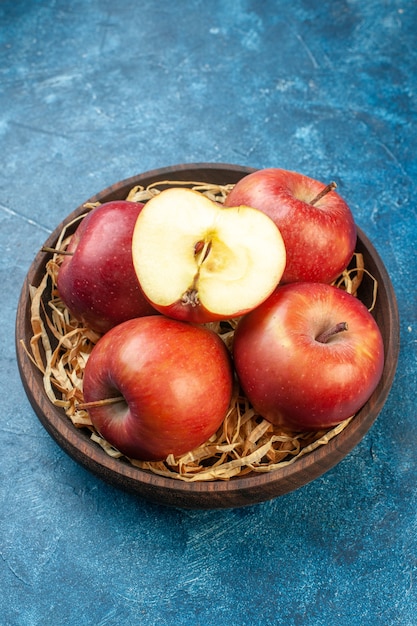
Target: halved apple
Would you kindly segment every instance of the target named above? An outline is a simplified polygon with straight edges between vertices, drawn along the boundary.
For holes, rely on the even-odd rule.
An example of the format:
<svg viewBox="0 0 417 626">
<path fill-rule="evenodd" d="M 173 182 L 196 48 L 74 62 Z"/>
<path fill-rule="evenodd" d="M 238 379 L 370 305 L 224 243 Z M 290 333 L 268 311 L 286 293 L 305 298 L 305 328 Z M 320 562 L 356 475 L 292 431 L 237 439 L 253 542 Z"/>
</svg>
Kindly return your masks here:
<svg viewBox="0 0 417 626">
<path fill-rule="evenodd" d="M 198 323 L 203 323 L 240 316 L 256 307 L 272 293 L 278 284 L 285 268 L 286 258 L 285 246 L 279 229 L 267 215 L 258 210 L 247 206 L 225 207 L 200 193 L 186 188 L 170 188 L 153 197 L 143 208 L 134 227 L 132 243 L 133 264 L 143 292 L 155 309 L 171 318 Z"/>
</svg>

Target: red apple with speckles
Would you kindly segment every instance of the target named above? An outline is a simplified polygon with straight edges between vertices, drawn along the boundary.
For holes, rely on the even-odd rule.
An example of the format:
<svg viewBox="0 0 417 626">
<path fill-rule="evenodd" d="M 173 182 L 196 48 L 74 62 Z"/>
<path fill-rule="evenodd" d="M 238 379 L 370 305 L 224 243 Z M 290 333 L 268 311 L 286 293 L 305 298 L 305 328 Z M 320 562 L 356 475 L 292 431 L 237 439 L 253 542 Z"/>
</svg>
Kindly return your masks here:
<svg viewBox="0 0 417 626">
<path fill-rule="evenodd" d="M 155 314 L 155 310 L 144 296 L 133 267 L 132 254 L 132 234 L 138 216 L 144 204 L 127 201 L 112 201 L 96 207 L 83 219 L 71 239 L 63 262 L 58 273 L 57 286 L 61 299 L 74 316 L 99 333 L 104 333 L 117 324 L 132 318 Z"/>
<path fill-rule="evenodd" d="M 334 286 L 321 283 L 294 283 L 278 287 L 272 296 L 258 308 L 241 319 L 235 332 L 233 349 L 235 368 L 245 394 L 257 412 L 272 423 L 296 430 L 314 430 L 331 427 L 356 413 L 368 400 L 381 378 L 384 362 L 384 348 L 380 331 L 372 315 L 359 299 Z"/>
<path fill-rule="evenodd" d="M 144 460 L 163 460 L 171 453 L 176 456 L 187 452 L 202 444 L 217 431 L 227 413 L 232 395 L 233 375 L 230 355 L 225 345 L 218 335 L 204 327 L 173 320 L 161 315 L 130 320 L 115 327 L 102 336 L 93 349 L 85 367 L 83 385 L 84 399 L 94 426 L 107 441 L 129 458 Z M 110 398 L 120 398 L 117 402 L 101 404 Z"/>
<path fill-rule="evenodd" d="M 356 228 L 351 210 L 343 198 L 334 191 L 335 182 L 327 186 L 314 179 L 299 173 L 277 168 L 268 168 L 248 174 L 238 182 L 225 200 L 226 206 L 249 205 L 265 213 L 275 222 L 283 237 L 287 253 L 287 264 L 280 283 L 309 281 L 331 283 L 348 265 L 353 255 L 356 243 Z"/>
</svg>

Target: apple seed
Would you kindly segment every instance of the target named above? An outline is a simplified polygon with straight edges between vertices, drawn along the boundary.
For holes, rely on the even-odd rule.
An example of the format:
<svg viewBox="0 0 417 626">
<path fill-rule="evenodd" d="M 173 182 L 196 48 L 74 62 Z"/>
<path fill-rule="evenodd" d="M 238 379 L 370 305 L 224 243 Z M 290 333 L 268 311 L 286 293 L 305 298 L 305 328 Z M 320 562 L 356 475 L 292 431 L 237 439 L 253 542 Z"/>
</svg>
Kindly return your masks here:
<svg viewBox="0 0 417 626">
<path fill-rule="evenodd" d="M 197 262 L 197 266 L 199 269 L 207 258 L 211 250 L 212 245 L 212 241 L 198 241 L 195 245 L 194 250 L 195 250 L 194 254 Z"/>
</svg>

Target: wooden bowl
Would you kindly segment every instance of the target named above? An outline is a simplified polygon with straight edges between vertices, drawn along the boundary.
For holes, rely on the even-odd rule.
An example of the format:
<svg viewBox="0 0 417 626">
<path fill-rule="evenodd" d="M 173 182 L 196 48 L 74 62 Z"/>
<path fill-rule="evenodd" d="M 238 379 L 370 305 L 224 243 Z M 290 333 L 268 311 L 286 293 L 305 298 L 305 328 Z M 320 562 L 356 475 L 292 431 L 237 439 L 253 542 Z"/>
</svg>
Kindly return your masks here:
<svg viewBox="0 0 417 626">
<path fill-rule="evenodd" d="M 378 298 L 374 314 L 383 336 L 385 348 L 385 364 L 381 381 L 372 396 L 346 428 L 326 444 L 305 455 L 291 464 L 267 473 L 255 473 L 225 481 L 217 480 L 210 482 L 186 482 L 173 478 L 166 478 L 138 468 L 123 460 L 110 457 L 98 444 L 92 441 L 88 429 L 76 429 L 65 413 L 50 402 L 45 393 L 41 374 L 28 357 L 21 344 L 21 339 L 28 345 L 31 337 L 29 284 L 38 286 L 44 274 L 45 266 L 51 254 L 40 251 L 32 263 L 22 288 L 16 319 L 16 345 L 18 365 L 24 388 L 34 410 L 44 427 L 55 440 L 74 460 L 105 481 L 126 491 L 165 505 L 197 509 L 231 508 L 249 505 L 276 497 L 296 489 L 318 477 L 334 466 L 352 450 L 368 431 L 382 409 L 392 385 L 399 353 L 399 320 L 395 294 L 388 274 L 377 252 L 364 233 L 358 230 L 357 251 L 363 254 L 366 268 L 378 282 Z M 215 184 L 233 184 L 254 169 L 232 165 L 203 163 L 181 165 L 155 170 L 121 181 L 90 198 L 89 202 L 104 202 L 125 198 L 132 187 L 165 180 L 188 181 L 202 181 Z M 44 243 L 53 248 L 63 227 L 84 211 L 81 205 L 61 223 Z M 368 305 L 372 299 L 372 281 L 365 279 L 361 286 L 360 298 Z"/>
</svg>

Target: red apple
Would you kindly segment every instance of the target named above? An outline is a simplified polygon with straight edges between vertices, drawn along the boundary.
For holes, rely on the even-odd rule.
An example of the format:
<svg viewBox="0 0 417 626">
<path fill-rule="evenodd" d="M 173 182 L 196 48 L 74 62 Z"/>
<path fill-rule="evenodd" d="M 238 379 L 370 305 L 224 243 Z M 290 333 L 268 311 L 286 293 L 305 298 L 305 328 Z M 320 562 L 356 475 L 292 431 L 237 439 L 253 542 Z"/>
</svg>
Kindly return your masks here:
<svg viewBox="0 0 417 626">
<path fill-rule="evenodd" d="M 304 281 L 331 283 L 348 265 L 353 255 L 356 243 L 356 228 L 350 208 L 340 195 L 333 191 L 334 183 L 328 187 L 329 191 L 320 198 L 317 197 L 326 189 L 324 184 L 299 173 L 276 168 L 267 168 L 247 175 L 238 182 L 225 200 L 227 207 L 243 204 L 257 208 L 271 217 L 280 230 L 284 241 L 287 253 L 287 262 L 281 283 Z"/>
<path fill-rule="evenodd" d="M 153 307 L 163 314 L 177 319 L 201 323 L 236 317 L 254 308 L 268 297 L 276 287 L 284 271 L 286 256 L 285 248 L 281 234 L 271 219 L 258 210 L 245 206 L 226 208 L 198 192 L 183 188 L 170 188 L 153 197 L 145 206 L 138 217 L 133 236 L 132 249 L 134 266 L 143 291 Z"/>
<path fill-rule="evenodd" d="M 83 385 L 84 396 L 92 422 L 98 431 L 108 442 L 129 458 L 144 460 L 163 460 L 170 454 L 181 455 L 204 443 L 220 426 L 227 412 L 231 400 L 233 377 L 230 355 L 223 342 L 217 334 L 201 326 L 196 326 L 161 316 L 150 316 L 127 321 L 112 329 L 101 338 L 94 347 L 85 368 Z M 99 401 L 121 397 L 119 402 L 102 405 Z"/>
<path fill-rule="evenodd" d="M 104 333 L 114 326 L 128 319 L 156 313 L 143 294 L 133 267 L 131 248 L 133 229 L 143 204 L 125 201 L 112 201 L 96 207 L 83 219 L 72 237 L 67 251 L 72 254 L 65 257 L 58 273 L 57 286 L 61 299 L 74 316 L 99 333 Z"/>
<path fill-rule="evenodd" d="M 335 425 L 356 413 L 368 400 L 380 380 L 384 363 L 383 341 L 378 327 L 370 312 L 359 299 L 334 286 L 320 283 L 295 283 L 279 287 L 268 300 L 241 320 L 235 333 L 233 352 L 236 371 L 245 394 L 257 412 L 272 423 L 297 430 L 315 430 Z"/>
</svg>

